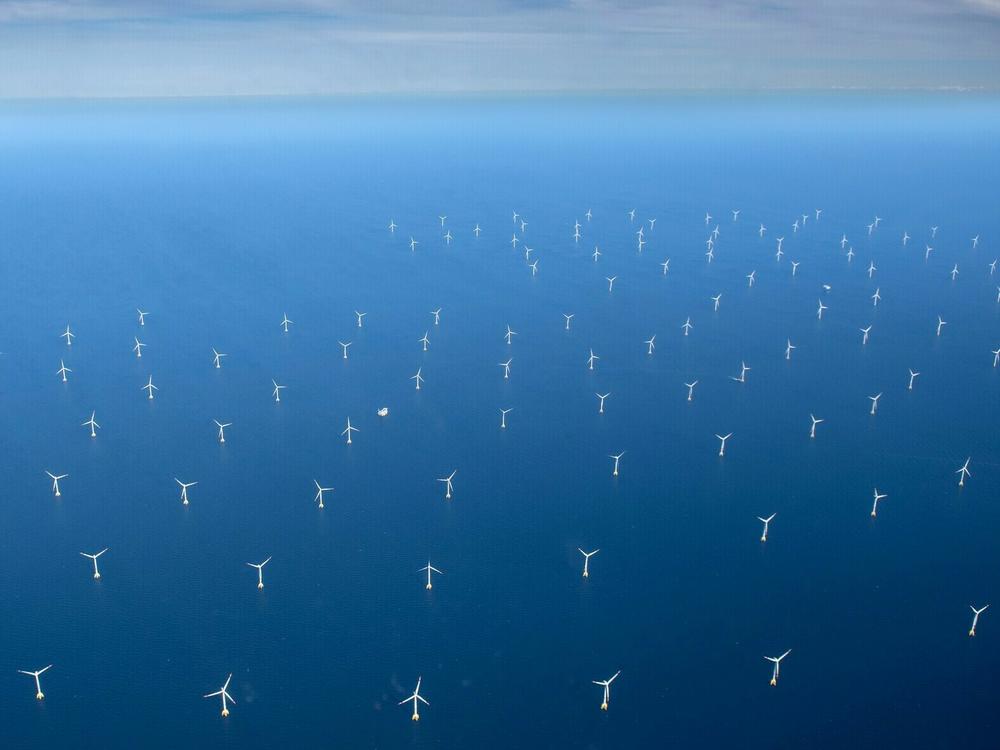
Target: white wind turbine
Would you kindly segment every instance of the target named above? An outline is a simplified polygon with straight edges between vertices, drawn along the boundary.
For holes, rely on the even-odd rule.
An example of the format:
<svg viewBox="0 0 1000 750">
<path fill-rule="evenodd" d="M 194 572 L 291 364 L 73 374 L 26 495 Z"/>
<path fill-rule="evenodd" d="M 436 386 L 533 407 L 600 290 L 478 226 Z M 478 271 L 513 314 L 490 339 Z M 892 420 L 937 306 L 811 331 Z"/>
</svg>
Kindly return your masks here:
<svg viewBox="0 0 1000 750">
<path fill-rule="evenodd" d="M 413 713 L 411 717 L 412 721 L 419 721 L 419 703 L 421 702 L 429 706 L 429 702 L 424 699 L 419 693 L 422 679 L 422 677 L 418 677 L 418 681 L 415 689 L 412 695 L 402 701 L 400 701 L 398 705 L 402 705 L 411 701 L 413 702 Z"/>
<path fill-rule="evenodd" d="M 68 478 L 68 474 L 55 475 L 47 470 L 45 472 L 52 480 L 52 490 L 55 497 L 60 497 L 61 493 L 60 489 L 59 482 L 62 479 Z"/>
<path fill-rule="evenodd" d="M 258 590 L 262 590 L 264 587 L 262 576 L 263 567 L 273 558 L 270 556 L 261 563 L 252 563 L 248 562 L 247 565 L 256 569 L 258 573 L 258 582 L 257 586 Z"/>
<path fill-rule="evenodd" d="M 228 688 L 233 674 L 229 674 L 223 686 L 218 691 L 204 695 L 203 698 L 208 698 L 217 696 L 221 696 L 222 706 L 221 716 L 228 717 L 229 713 L 230 713 L 227 706 L 227 700 L 235 705 L 236 703 L 235 699 L 228 693 Z"/>
<path fill-rule="evenodd" d="M 328 491 L 333 492 L 334 488 L 322 487 L 314 478 L 314 483 L 317 490 L 314 501 L 318 502 L 318 506 L 320 509 L 324 508 L 324 493 Z"/>
<path fill-rule="evenodd" d="M 40 701 L 44 699 L 44 694 L 42 691 L 40 684 L 40 675 L 50 669 L 53 665 L 51 664 L 41 669 L 34 671 L 18 670 L 19 673 L 33 677 L 36 684 L 36 699 Z"/>
<path fill-rule="evenodd" d="M 97 553 L 93 554 L 82 552 L 78 554 L 92 560 L 94 571 L 93 576 L 94 580 L 102 578 L 98 566 L 98 558 L 102 555 L 107 552 L 109 548 L 106 548 Z"/>
<path fill-rule="evenodd" d="M 426 580 L 425 589 L 430 590 L 433 588 L 432 583 L 432 573 L 443 574 L 443 572 L 432 566 L 429 560 L 428 564 L 424 567 L 418 570 L 417 572 L 426 572 Z"/>
</svg>

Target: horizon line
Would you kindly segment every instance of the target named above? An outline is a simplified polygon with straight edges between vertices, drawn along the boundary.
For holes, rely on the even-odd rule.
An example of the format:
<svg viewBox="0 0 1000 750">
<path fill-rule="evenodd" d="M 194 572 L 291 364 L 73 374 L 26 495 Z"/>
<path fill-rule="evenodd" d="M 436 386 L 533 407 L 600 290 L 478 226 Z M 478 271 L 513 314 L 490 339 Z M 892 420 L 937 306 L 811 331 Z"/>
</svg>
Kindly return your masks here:
<svg viewBox="0 0 1000 750">
<path fill-rule="evenodd" d="M 399 98 L 405 99 L 436 98 L 529 98 L 549 96 L 570 97 L 593 97 L 668 96 L 701 94 L 748 95 L 790 93 L 802 94 L 857 93 L 885 94 L 926 93 L 955 94 L 1000 94 L 1000 86 L 954 84 L 934 86 L 862 86 L 850 85 L 816 86 L 705 87 L 613 89 L 474 89 L 464 90 L 432 89 L 407 92 L 393 91 L 339 91 L 304 93 L 276 92 L 243 93 L 225 92 L 181 94 L 103 94 L 6 96 L 0 92 L 0 103 L 62 101 L 115 101 L 269 99 L 304 99 Z"/>
</svg>

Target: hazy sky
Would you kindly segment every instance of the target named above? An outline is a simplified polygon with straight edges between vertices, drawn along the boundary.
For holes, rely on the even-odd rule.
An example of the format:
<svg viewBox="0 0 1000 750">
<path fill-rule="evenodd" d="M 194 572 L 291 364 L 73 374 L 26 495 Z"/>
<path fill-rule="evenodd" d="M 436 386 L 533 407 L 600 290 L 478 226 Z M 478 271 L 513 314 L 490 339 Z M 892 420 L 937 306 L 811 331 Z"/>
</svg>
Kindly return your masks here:
<svg viewBox="0 0 1000 750">
<path fill-rule="evenodd" d="M 0 97 L 123 96 L 587 90 L 615 91 L 703 88 L 732 89 L 862 87 L 875 88 L 1000 87 L 1000 0 L 514 0 L 71 0 L 0 0 Z"/>
</svg>

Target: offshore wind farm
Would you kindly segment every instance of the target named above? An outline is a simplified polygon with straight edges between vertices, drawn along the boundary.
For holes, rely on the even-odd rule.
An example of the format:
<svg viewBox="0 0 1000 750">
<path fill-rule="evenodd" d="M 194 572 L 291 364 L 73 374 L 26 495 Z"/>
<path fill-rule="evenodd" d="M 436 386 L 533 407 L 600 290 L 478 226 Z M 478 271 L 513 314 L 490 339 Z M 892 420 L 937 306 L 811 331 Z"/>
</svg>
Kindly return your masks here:
<svg viewBox="0 0 1000 750">
<path fill-rule="evenodd" d="M 8 746 L 109 746 L 586 747 L 695 746 L 990 745 L 1000 640 L 989 604 L 998 598 L 1000 347 L 1000 215 L 1000 103 L 987 95 L 803 94 L 369 100 L 365 98 L 1 103 L 0 238 L 7 282 L 0 325 L 0 400 L 5 426 L 0 642 L 5 643 L 0 695 Z"/>
</svg>

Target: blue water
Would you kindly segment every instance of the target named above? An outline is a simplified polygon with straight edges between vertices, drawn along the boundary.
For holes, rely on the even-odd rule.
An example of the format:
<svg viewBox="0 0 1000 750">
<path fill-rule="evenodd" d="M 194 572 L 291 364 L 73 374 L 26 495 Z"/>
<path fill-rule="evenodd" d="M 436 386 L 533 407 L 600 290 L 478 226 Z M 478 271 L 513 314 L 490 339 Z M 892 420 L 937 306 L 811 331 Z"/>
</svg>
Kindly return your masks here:
<svg viewBox="0 0 1000 750">
<path fill-rule="evenodd" d="M 760 97 L 61 103 L 0 105 L 0 408 L 4 435 L 0 459 L 0 743 L 5 747 L 364 747 L 518 748 L 995 746 L 1000 634 L 999 374 L 989 351 L 1000 346 L 1000 306 L 987 263 L 1000 254 L 1000 102 L 989 97 L 814 96 Z M 512 209 L 524 215 L 538 275 L 510 245 Z M 226 721 L 209 699 L 231 671 L 237 704 Z M 419 724 L 399 705 L 421 674 L 427 700 Z M 712 265 L 705 261 L 706 209 L 721 227 Z M 621 669 L 607 714 L 593 683 Z M 108 547 L 99 582 L 78 553 Z M 775 689 L 764 657 L 792 648 Z M 41 703 L 21 670 L 48 665 Z M 271 556 L 262 593 L 245 563 Z M 428 593 L 418 570 L 429 559 L 444 572 Z M 314 478 L 335 489 L 320 512 L 312 502 Z M 969 639 L 970 604 L 994 603 Z M 644 253 L 637 253 L 633 231 L 655 216 Z M 584 581 L 577 547 L 601 549 Z M 173 478 L 199 482 L 184 508 Z M 44 470 L 70 474 L 54 499 Z M 969 455 L 973 475 L 961 491 L 954 472 Z M 80 425 L 94 409 L 102 429 L 94 441 Z M 458 469 L 451 502 L 435 479 Z M 824 213 L 793 234 L 792 220 L 819 207 Z M 349 448 L 340 435 L 348 416 L 360 430 Z M 777 514 L 764 545 L 756 517 Z M 890 495 L 870 519 L 872 487 Z M 220 446 L 212 419 L 234 423 Z M 159 390 L 152 402 L 139 390 L 151 374 Z M 838 242 L 845 232 L 857 255 L 849 264 Z M 270 397 L 272 377 L 287 386 L 278 405 Z M 734 432 L 722 460 L 714 434 Z M 77 336 L 71 349 L 58 337 L 68 322 Z M 752 367 L 743 385 L 732 382 L 742 360 Z M 55 374 L 61 357 L 73 371 L 64 385 Z M 617 480 L 608 455 L 626 450 Z M 882 391 L 878 415 L 870 417 L 868 396 Z M 418 393 L 409 377 L 421 366 L 426 382 Z M 141 360 L 131 353 L 134 335 L 147 344 Z M 809 413 L 826 419 L 809 440 Z M 600 416 L 594 392 L 613 392 Z M 774 260 L 775 237 L 784 235 L 784 259 Z M 510 381 L 496 364 L 513 356 Z M 213 370 L 212 346 L 229 355 Z M 683 382 L 700 380 L 689 404 Z M 344 362 L 337 339 L 354 342 Z M 438 215 L 456 238 L 447 247 Z M 874 324 L 866 348 L 857 329 Z M 908 367 L 922 373 L 908 392 Z M 140 329 L 135 308 L 151 311 Z M 359 331 L 353 310 L 369 313 Z"/>
</svg>

